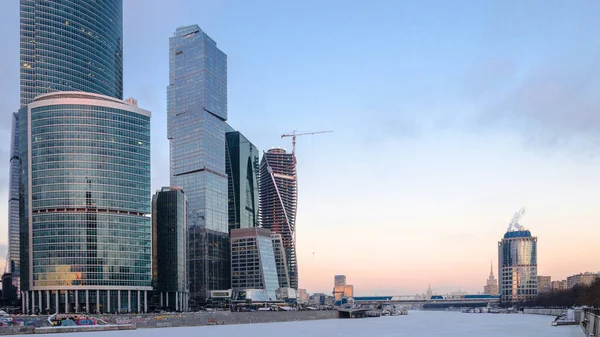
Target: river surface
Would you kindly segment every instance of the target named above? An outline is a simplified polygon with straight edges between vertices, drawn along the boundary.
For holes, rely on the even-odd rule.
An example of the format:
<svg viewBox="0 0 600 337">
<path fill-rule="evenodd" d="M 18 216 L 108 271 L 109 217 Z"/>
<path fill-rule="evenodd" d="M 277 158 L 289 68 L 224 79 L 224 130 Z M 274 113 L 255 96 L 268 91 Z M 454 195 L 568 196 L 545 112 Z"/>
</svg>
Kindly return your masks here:
<svg viewBox="0 0 600 337">
<path fill-rule="evenodd" d="M 554 316 L 529 315 L 521 314 L 472 314 L 451 312 L 410 311 L 408 315 L 391 317 L 355 319 L 337 319 L 275 323 L 171 328 L 140 329 L 127 331 L 74 333 L 70 334 L 49 334 L 44 336 L 68 337 L 78 336 L 85 337 L 161 337 L 174 336 L 178 337 L 205 336 L 232 337 L 278 337 L 282 336 L 289 337 L 322 336 L 327 337 L 396 337 L 400 336 L 415 337 L 443 336 L 460 337 L 466 336 L 513 337 L 537 336 L 552 337 L 584 337 L 582 330 L 577 326 L 568 326 L 556 327 L 550 326 Z"/>
</svg>

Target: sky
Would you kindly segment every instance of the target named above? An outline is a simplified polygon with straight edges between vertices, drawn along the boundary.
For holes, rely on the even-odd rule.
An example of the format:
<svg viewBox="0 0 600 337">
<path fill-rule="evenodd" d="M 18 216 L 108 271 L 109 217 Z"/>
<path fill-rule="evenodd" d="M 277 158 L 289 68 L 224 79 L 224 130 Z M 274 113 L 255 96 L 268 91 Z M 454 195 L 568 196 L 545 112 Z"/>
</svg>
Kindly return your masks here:
<svg viewBox="0 0 600 337">
<path fill-rule="evenodd" d="M 166 137 L 166 87 L 168 83 L 168 40 L 178 26 L 198 24 L 228 56 L 228 122 L 264 151 L 276 146 L 291 149 L 291 141 L 279 135 L 293 131 L 335 130 L 327 134 L 298 137 L 297 149 L 299 190 L 297 233 L 300 287 L 312 292 L 331 292 L 334 274 L 345 274 L 356 295 L 398 295 L 424 293 L 429 283 L 437 294 L 461 289 L 473 293 L 482 292 L 492 263 L 497 274 L 497 246 L 516 210 L 527 208 L 521 223 L 538 237 L 538 274 L 561 280 L 575 273 L 600 270 L 597 249 L 600 232 L 600 36 L 598 1 L 316 1 L 274 1 L 124 0 L 124 95 L 137 98 L 141 107 L 152 111 L 152 190 L 169 185 L 168 144 Z M 6 253 L 8 176 L 11 113 L 19 107 L 19 17 L 18 0 L 0 2 L 0 257 Z"/>
</svg>

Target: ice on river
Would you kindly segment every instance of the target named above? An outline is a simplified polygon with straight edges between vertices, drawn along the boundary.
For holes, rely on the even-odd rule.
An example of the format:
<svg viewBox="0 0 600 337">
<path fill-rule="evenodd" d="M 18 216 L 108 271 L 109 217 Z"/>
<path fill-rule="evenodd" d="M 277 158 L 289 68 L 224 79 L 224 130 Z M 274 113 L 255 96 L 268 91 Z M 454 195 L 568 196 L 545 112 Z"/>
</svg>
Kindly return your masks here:
<svg viewBox="0 0 600 337">
<path fill-rule="evenodd" d="M 528 337 L 532 336 L 557 337 L 583 337 L 585 333 L 577 326 L 570 326 L 552 327 L 551 323 L 554 317 L 548 316 L 517 314 L 471 314 L 456 312 L 444 312 L 410 311 L 408 316 L 355 319 L 335 319 L 312 321 L 298 321 L 294 322 L 192 327 L 143 329 L 124 331 L 72 333 L 67 335 L 63 334 L 52 334 L 44 336 L 68 337 L 163 337 L 167 336 L 188 337 L 207 336 L 230 337 L 277 337 L 281 336 L 290 337 L 320 336 L 327 337 L 393 337 L 405 336 L 415 337 L 436 336 L 459 337 L 470 336 L 509 337 Z"/>
</svg>

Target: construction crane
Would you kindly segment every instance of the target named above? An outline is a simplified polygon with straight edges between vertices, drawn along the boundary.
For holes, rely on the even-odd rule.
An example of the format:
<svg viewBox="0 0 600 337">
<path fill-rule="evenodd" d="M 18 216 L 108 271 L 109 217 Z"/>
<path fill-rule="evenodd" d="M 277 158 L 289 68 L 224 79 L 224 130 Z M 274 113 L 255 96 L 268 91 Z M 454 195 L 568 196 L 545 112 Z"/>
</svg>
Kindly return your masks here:
<svg viewBox="0 0 600 337">
<path fill-rule="evenodd" d="M 313 135 L 315 134 L 330 133 L 334 131 L 322 131 L 312 132 L 300 133 L 296 133 L 296 131 L 294 131 L 290 134 L 285 134 L 281 135 L 281 138 L 290 137 L 292 137 L 292 143 L 293 147 L 292 148 L 292 152 L 294 163 L 295 164 L 296 162 L 295 151 L 296 141 L 296 136 Z"/>
</svg>

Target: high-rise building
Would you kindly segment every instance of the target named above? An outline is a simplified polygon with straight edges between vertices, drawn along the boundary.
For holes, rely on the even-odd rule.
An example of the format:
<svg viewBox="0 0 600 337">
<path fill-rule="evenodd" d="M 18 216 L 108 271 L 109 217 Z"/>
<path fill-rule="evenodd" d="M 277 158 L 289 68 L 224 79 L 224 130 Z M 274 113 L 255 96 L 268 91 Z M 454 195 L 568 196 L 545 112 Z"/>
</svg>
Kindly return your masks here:
<svg viewBox="0 0 600 337">
<path fill-rule="evenodd" d="M 187 240 L 188 236 L 187 215 L 187 199 L 183 190 L 177 187 L 164 187 L 152 197 L 152 252 L 154 300 L 155 305 L 177 311 L 186 311 L 188 307 L 188 298 L 189 294 L 187 282 Z"/>
<path fill-rule="evenodd" d="M 346 276 L 344 275 L 335 275 L 334 278 L 334 286 L 345 286 L 346 284 Z"/>
<path fill-rule="evenodd" d="M 334 283 L 333 294 L 336 302 L 340 302 L 344 295 L 344 293 L 346 285 L 346 276 L 344 275 L 335 275 L 334 278 Z"/>
<path fill-rule="evenodd" d="M 297 190 L 296 167 L 293 153 L 288 153 L 283 149 L 272 149 L 264 153 L 261 163 L 259 173 L 260 184 L 259 182 L 260 205 L 259 212 L 261 225 L 275 233 L 281 234 L 287 265 L 290 283 L 291 288 L 298 289 L 298 269 L 296 253 L 296 245 L 295 234 L 296 228 Z"/>
<path fill-rule="evenodd" d="M 281 234 L 271 232 L 271 236 L 273 244 L 279 284 L 281 288 L 290 288 L 290 283 L 289 274 L 286 257 Z"/>
<path fill-rule="evenodd" d="M 21 169 L 21 163 L 19 155 L 19 143 L 18 120 L 18 114 L 14 113 L 12 116 L 11 139 L 11 155 L 10 160 L 9 183 L 8 212 L 9 216 L 8 221 L 8 263 L 11 274 L 11 283 L 16 284 L 16 294 L 20 295 L 20 256 L 19 201 L 19 188 Z"/>
<path fill-rule="evenodd" d="M 484 287 L 484 294 L 489 295 L 498 295 L 498 283 L 496 279 L 495 278 L 493 271 L 493 267 L 491 264 L 490 269 L 490 274 L 488 278 Z"/>
<path fill-rule="evenodd" d="M 231 258 L 232 268 L 231 272 L 232 286 L 233 290 L 252 290 L 253 296 L 252 300 L 263 301 L 275 301 L 277 297 L 276 293 L 279 286 L 272 241 L 269 230 L 262 228 L 254 227 L 250 228 L 232 229 L 231 234 Z"/>
<path fill-rule="evenodd" d="M 259 201 L 257 177 L 259 165 L 259 157 L 257 148 L 246 138 L 238 131 L 226 132 L 226 171 L 228 178 L 228 212 L 229 230 L 243 228 L 250 228 L 258 226 L 258 206 Z"/>
<path fill-rule="evenodd" d="M 169 41 L 169 84 L 167 90 L 167 135 L 170 145 L 170 186 L 180 186 L 185 192 L 189 202 L 188 217 L 189 235 L 188 270 L 190 285 L 190 296 L 196 303 L 205 301 L 209 291 L 230 289 L 228 207 L 228 182 L 225 164 L 227 104 L 227 56 L 218 48 L 216 43 L 196 25 L 179 27 Z"/>
<path fill-rule="evenodd" d="M 528 300 L 536 297 L 538 292 L 537 267 L 537 238 L 532 236 L 530 231 L 521 226 L 518 221 L 522 214 L 522 212 L 516 214 L 510 224 L 507 232 L 498 244 L 499 289 L 501 302 L 516 302 Z"/>
<path fill-rule="evenodd" d="M 596 279 L 600 278 L 600 274 L 598 273 L 585 272 L 585 273 L 576 274 L 571 276 L 567 277 L 567 288 L 569 289 L 575 287 L 576 285 L 581 286 L 588 286 L 592 284 Z"/>
<path fill-rule="evenodd" d="M 543 276 L 539 275 L 537 276 L 538 282 L 538 294 L 542 293 L 549 292 L 552 290 L 552 285 L 551 276 Z"/>
<path fill-rule="evenodd" d="M 150 194 L 150 112 L 116 98 L 83 92 L 57 92 L 41 95 L 19 111 L 19 143 L 22 172 L 21 266 L 22 304 L 25 311 L 56 312 L 129 312 L 146 310 L 148 292 L 151 288 L 151 249 Z"/>
<path fill-rule="evenodd" d="M 80 91 L 100 94 L 120 99 L 123 95 L 123 61 L 122 48 L 123 28 L 122 19 L 123 15 L 122 0 L 105 0 L 87 1 L 65 0 L 20 0 L 20 85 L 21 107 L 27 105 L 38 95 L 55 91 Z"/>
<path fill-rule="evenodd" d="M 75 1 L 71 0 L 20 0 L 20 106 L 24 107 L 40 94 L 57 91 L 79 91 L 95 93 L 122 99 L 123 76 L 122 55 L 122 0 Z M 20 172 L 21 159 L 18 155 L 18 142 L 26 132 L 19 130 L 18 118 L 13 125 L 12 144 L 10 170 L 11 174 L 9 191 L 9 259 L 13 273 L 13 280 L 23 282 L 27 290 L 29 280 L 27 275 L 20 281 L 21 269 L 26 273 L 28 269 L 28 226 L 15 218 L 19 207 L 24 207 L 23 202 L 16 199 L 21 183 L 21 175 L 14 172 Z"/>
</svg>

